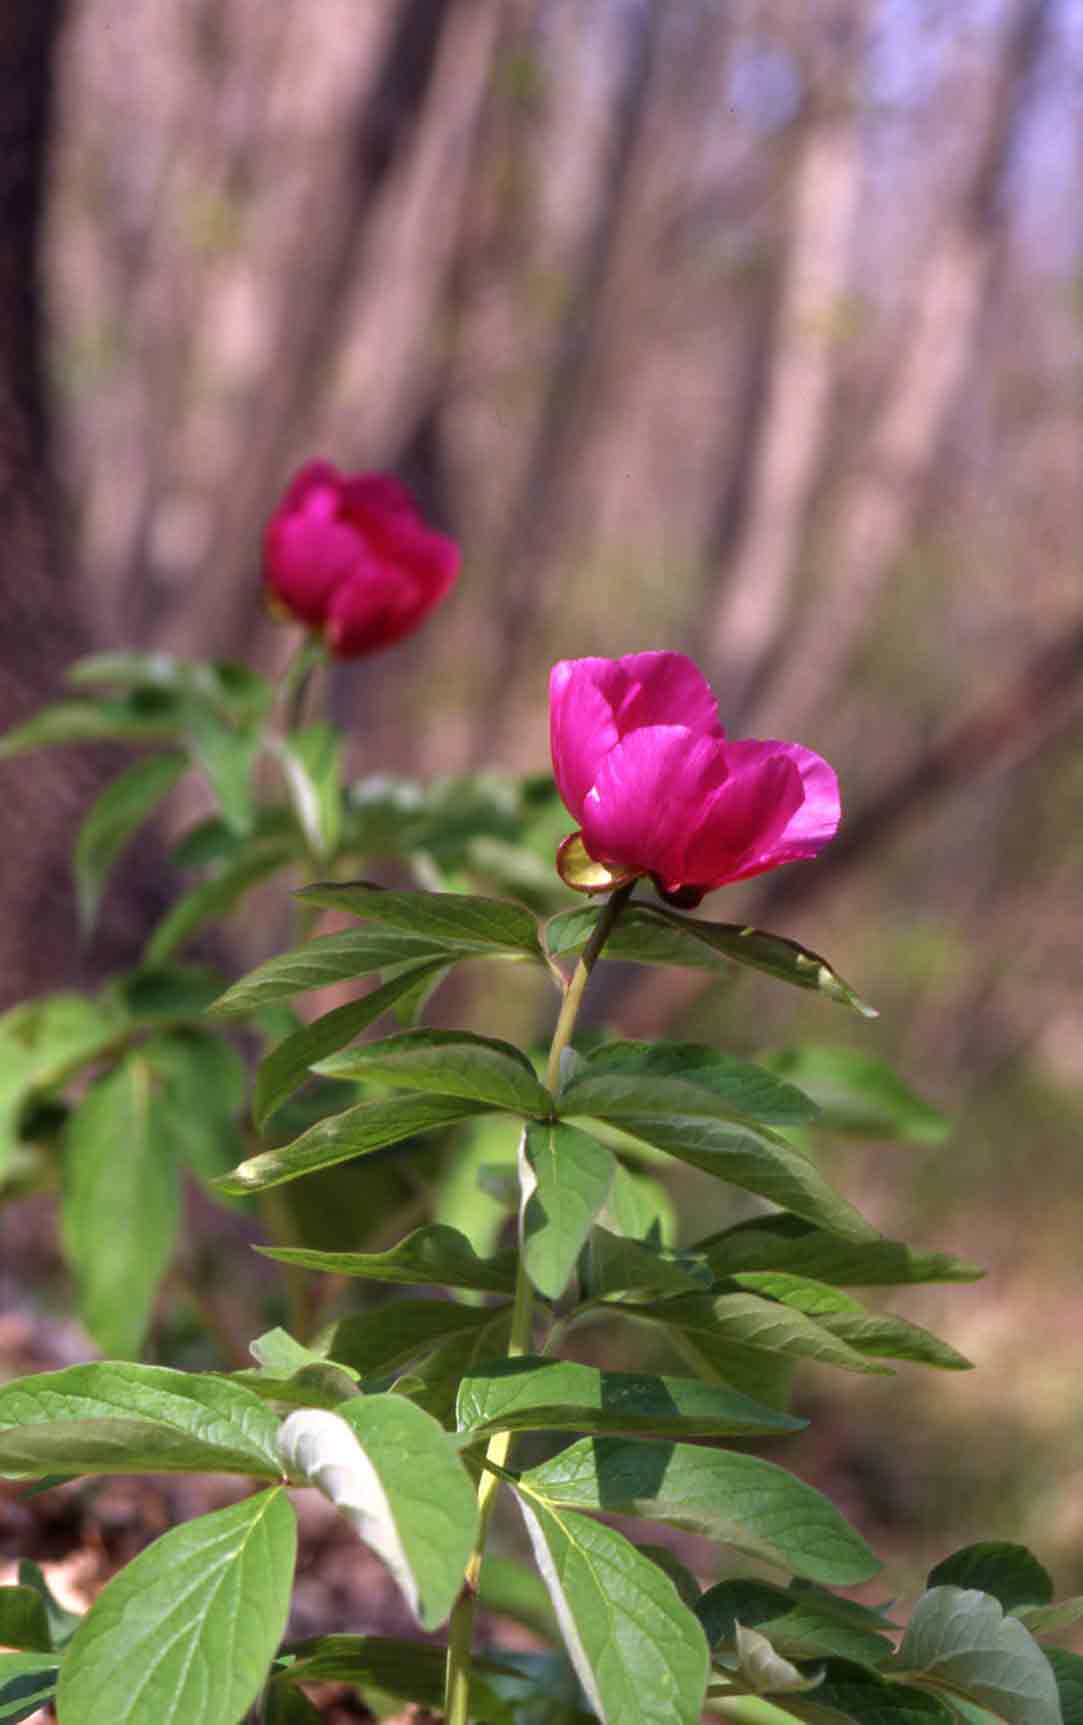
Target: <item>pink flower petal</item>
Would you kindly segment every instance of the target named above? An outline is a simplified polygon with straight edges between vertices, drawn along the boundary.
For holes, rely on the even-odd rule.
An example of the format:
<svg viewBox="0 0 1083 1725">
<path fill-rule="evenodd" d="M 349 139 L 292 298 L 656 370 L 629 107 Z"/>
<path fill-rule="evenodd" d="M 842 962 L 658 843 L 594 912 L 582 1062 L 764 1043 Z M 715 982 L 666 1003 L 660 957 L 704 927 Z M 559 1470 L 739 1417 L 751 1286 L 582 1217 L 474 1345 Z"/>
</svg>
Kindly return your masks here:
<svg viewBox="0 0 1083 1725">
<path fill-rule="evenodd" d="M 802 807 L 804 795 L 800 773 L 795 763 L 773 743 L 738 741 L 725 743 L 727 777 L 702 809 L 695 830 L 689 837 L 684 860 L 684 882 L 713 888 L 760 870 L 762 858 L 771 854 Z"/>
<path fill-rule="evenodd" d="M 629 732 L 605 757 L 583 802 L 582 829 L 587 850 L 597 859 L 635 872 L 656 874 L 667 882 L 686 880 L 685 859 L 686 845 L 702 808 L 726 774 L 725 745 L 720 738 L 693 735 L 686 727 L 657 725 Z"/>
</svg>

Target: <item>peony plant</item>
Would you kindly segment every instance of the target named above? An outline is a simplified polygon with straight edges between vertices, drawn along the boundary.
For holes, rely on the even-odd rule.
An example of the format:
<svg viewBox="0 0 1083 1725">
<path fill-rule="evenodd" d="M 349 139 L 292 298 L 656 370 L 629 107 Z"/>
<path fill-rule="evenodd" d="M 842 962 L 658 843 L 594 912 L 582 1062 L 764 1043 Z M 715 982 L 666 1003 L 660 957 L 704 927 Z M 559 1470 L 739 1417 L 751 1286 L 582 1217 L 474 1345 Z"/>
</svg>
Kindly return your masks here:
<svg viewBox="0 0 1083 1725">
<path fill-rule="evenodd" d="M 592 973 L 609 959 L 730 977 L 749 967 L 863 1014 L 869 1010 L 825 958 L 782 936 L 686 913 L 727 883 L 818 854 L 839 824 L 838 784 L 828 763 L 795 743 L 727 740 L 710 687 L 693 662 L 673 652 L 562 662 L 551 674 L 552 775 L 578 830 L 560 841 L 560 807 L 546 787 L 485 780 L 438 787 L 340 783 L 341 741 L 327 724 L 304 725 L 299 696 L 323 652 L 373 652 L 417 624 L 453 581 L 458 557 L 386 477 L 348 480 L 318 463 L 299 474 L 267 530 L 267 587 L 310 632 L 282 696 L 242 669 L 112 654 L 74 668 L 78 696 L 9 736 L 3 751 L 103 735 L 167 746 L 130 767 L 90 812 L 76 851 L 80 904 L 89 923 L 115 854 L 184 772 L 202 772 L 218 809 L 180 842 L 181 861 L 203 874 L 153 933 L 144 963 L 93 998 L 58 996 L 0 1020 L 6 1150 L 22 1186 L 61 1166 L 64 1226 L 85 1323 L 104 1349 L 122 1355 L 0 1385 L 0 1473 L 37 1491 L 74 1477 L 165 1471 L 234 1474 L 253 1487 L 230 1506 L 166 1532 L 108 1583 L 81 1620 L 59 1612 L 32 1565 L 0 1600 L 0 1719 L 24 1720 L 51 1703 L 62 1725 L 304 1725 L 321 1717 L 308 1691 L 326 1681 L 350 1684 L 375 1713 L 410 1705 L 448 1725 L 693 1725 L 702 1718 L 818 1725 L 1068 1725 L 1079 1716 L 1083 1660 L 1038 1640 L 1083 1614 L 1079 1600 L 1053 1605 L 1049 1576 L 1023 1547 L 986 1542 L 944 1559 L 905 1622 L 887 1602 L 859 1602 L 844 1591 L 876 1579 L 879 1561 L 834 1505 L 785 1467 L 792 1374 L 803 1359 L 860 1374 L 900 1361 L 953 1371 L 967 1365 L 946 1341 L 862 1302 L 853 1290 L 974 1278 L 972 1265 L 880 1236 L 820 1172 L 814 1135 L 875 1064 L 787 1054 L 747 1063 L 708 1045 L 581 1035 L 577 1019 Z M 184 1371 L 136 1358 L 174 1241 L 177 1181 L 185 1168 L 227 1203 L 262 1203 L 292 1300 L 289 1316 L 226 1370 Z M 386 1565 L 422 1631 L 447 1630 L 442 1645 L 354 1631 L 297 1640 L 287 1630 L 296 1541 L 293 1491 L 320 1490 Z M 304 871 L 297 944 L 228 986 L 178 957 L 194 934 L 280 870 Z M 430 1022 L 437 986 L 460 965 L 483 966 L 493 1031 L 508 965 L 531 968 L 555 996 L 548 1050 Z M 660 1171 L 673 1159 L 735 1195 L 726 1226 L 676 1246 Z M 388 1170 L 403 1164 L 433 1173 L 435 1214 L 388 1245 L 366 1243 Z M 725 1578 L 706 1586 L 669 1549 L 615 1527 L 599 1513 L 694 1530 L 725 1552 Z M 312 1239 L 288 1196 L 346 1168 L 362 1182 Z M 536 1652 L 476 1641 L 478 1608 L 531 1625 Z M 292 1010 L 298 995 L 354 981 L 375 985 L 307 1021 Z M 262 1039 L 247 1128 L 236 1122 L 245 1073 L 233 1026 Z M 610 1369 L 592 1339 L 618 1334 L 643 1340 L 642 1370 Z M 900 1085 L 892 1129 L 928 1136 L 938 1118 Z M 462 1200 L 464 1166 L 503 1210 L 482 1230 Z M 394 860 L 408 886 L 342 878 L 372 856 Z M 498 1509 L 506 1528 L 533 1566 L 493 1548 Z M 336 1288 L 379 1289 L 370 1304 L 335 1303 Z M 449 1204 L 432 1143 L 460 1195 Z M 326 910 L 340 926 L 311 932 Z"/>
</svg>

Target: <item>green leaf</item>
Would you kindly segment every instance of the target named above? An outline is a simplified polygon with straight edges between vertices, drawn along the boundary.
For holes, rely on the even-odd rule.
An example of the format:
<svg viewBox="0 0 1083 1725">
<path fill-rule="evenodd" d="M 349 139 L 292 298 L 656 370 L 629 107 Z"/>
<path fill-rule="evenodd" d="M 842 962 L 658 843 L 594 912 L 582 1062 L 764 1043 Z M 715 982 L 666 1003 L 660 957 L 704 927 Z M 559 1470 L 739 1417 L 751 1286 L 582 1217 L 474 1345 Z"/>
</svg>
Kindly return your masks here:
<svg viewBox="0 0 1083 1725">
<path fill-rule="evenodd" d="M 164 691 L 178 693 L 235 718 L 255 718 L 268 712 L 275 692 L 266 678 L 244 665 L 228 661 L 191 661 L 158 651 L 148 653 L 121 650 L 105 652 L 84 657 L 66 670 L 66 681 L 76 688 L 118 687 L 138 691 Z"/>
<path fill-rule="evenodd" d="M 303 1248 L 256 1248 L 264 1255 L 279 1261 L 331 1274 L 393 1283 L 473 1289 L 484 1292 L 511 1293 L 515 1288 L 516 1254 L 509 1249 L 489 1258 L 480 1258 L 462 1233 L 439 1223 L 418 1228 L 386 1252 L 368 1254 L 316 1251 Z"/>
<path fill-rule="evenodd" d="M 275 1488 L 171 1530 L 138 1556 L 105 1586 L 70 1643 L 57 1688 L 60 1725 L 165 1725 L 198 1720 L 200 1725 L 235 1725 L 259 1692 L 286 1623 L 296 1548 L 296 1522 L 285 1492 Z"/>
<path fill-rule="evenodd" d="M 995 1597 L 1005 1612 L 1013 1612 L 1020 1606 L 1049 1607 L 1053 1600 L 1054 1591 L 1052 1579 L 1041 1563 L 1024 1545 L 991 1541 L 972 1544 L 957 1551 L 937 1565 L 928 1575 L 927 1587 L 951 1586 L 964 1589 L 974 1589 Z"/>
<path fill-rule="evenodd" d="M 293 845 L 287 840 L 254 841 L 221 867 L 217 874 L 195 886 L 177 900 L 156 927 L 145 948 L 144 961 L 149 966 L 160 966 L 190 940 L 202 926 L 229 914 L 250 888 L 273 873 L 293 856 Z"/>
<path fill-rule="evenodd" d="M 509 954 L 541 958 L 536 919 L 525 907 L 509 901 L 451 893 L 389 890 L 364 881 L 344 883 L 315 883 L 300 890 L 297 896 L 305 902 L 380 922 L 390 927 L 434 941 L 446 949 L 479 955 Z"/>
<path fill-rule="evenodd" d="M 672 1201 L 665 1187 L 653 1177 L 630 1172 L 619 1163 L 603 1217 L 609 1227 L 624 1237 L 658 1246 L 668 1246 L 676 1236 L 677 1227 L 676 1216 Z"/>
<path fill-rule="evenodd" d="M 0 1647 L 46 1653 L 52 1650 L 52 1639 L 45 1604 L 39 1593 L 32 1587 L 18 1585 L 0 1587 Z"/>
<path fill-rule="evenodd" d="M 649 906 L 634 901 L 626 906 L 617 925 L 607 939 L 602 957 L 606 959 L 662 965 L 677 965 L 709 971 L 721 976 L 729 976 L 731 967 L 699 939 L 661 920 Z M 599 911 L 591 904 L 559 913 L 545 923 L 544 936 L 547 949 L 552 958 L 570 957 L 581 951 L 592 933 Z"/>
<path fill-rule="evenodd" d="M 898 1652 L 898 1671 L 944 1685 L 950 1691 L 958 1691 L 1011 1725 L 1062 1725 L 1057 1686 L 1045 1654 L 1017 1618 L 1004 1615 L 998 1601 L 987 1593 L 950 1586 L 937 1586 L 924 1593 L 916 1604 Z"/>
<path fill-rule="evenodd" d="M 259 725 L 250 719 L 237 720 L 220 714 L 202 703 L 191 702 L 187 717 L 187 731 L 190 744 L 217 800 L 223 819 L 234 832 L 243 835 L 250 833 L 256 823 L 251 776 L 263 743 Z"/>
<path fill-rule="evenodd" d="M 913 1361 L 944 1370 L 972 1370 L 972 1363 L 941 1339 L 919 1326 L 892 1315 L 872 1313 L 833 1313 L 821 1315 L 818 1322 L 838 1339 L 859 1352 L 873 1357 Z"/>
<path fill-rule="evenodd" d="M 862 1001 L 824 958 L 790 939 L 738 924 L 717 923 L 689 918 L 661 906 L 652 909 L 654 915 L 704 943 L 712 950 L 737 963 L 756 969 L 801 988 L 819 992 L 869 1018 L 879 1016 L 875 1010 Z"/>
<path fill-rule="evenodd" d="M 18 1563 L 17 1576 L 19 1585 L 33 1590 L 41 1600 L 45 1610 L 51 1646 L 59 1649 L 65 1646 L 81 1619 L 81 1614 L 72 1612 L 60 1604 L 53 1594 L 40 1567 L 32 1561 L 23 1559 Z"/>
<path fill-rule="evenodd" d="M 365 1377 L 397 1367 L 448 1340 L 473 1333 L 493 1321 L 493 1309 L 469 1306 L 448 1300 L 424 1299 L 395 1299 L 337 1321 L 326 1343 L 328 1358 L 349 1365 Z"/>
<path fill-rule="evenodd" d="M 523 1475 L 520 1483 L 557 1504 L 646 1517 L 682 1526 L 825 1585 L 852 1585 L 871 1578 L 881 1567 L 861 1538 L 825 1497 L 781 1468 L 753 1456 L 696 1445 L 597 1437 L 584 1439 Z"/>
<path fill-rule="evenodd" d="M 721 1335 L 713 1335 L 707 1330 L 690 1331 L 669 1327 L 665 1338 L 704 1381 L 740 1391 L 765 1405 L 784 1411 L 791 1406 L 795 1372 L 798 1362 L 793 1358 L 752 1347 L 745 1347 Z M 614 1312 L 625 1312 L 625 1306 L 617 1306 Z M 631 1315 L 637 1318 L 643 1313 L 640 1308 Z"/>
<path fill-rule="evenodd" d="M 130 1357 L 139 1353 L 162 1275 L 171 1259 L 178 1221 L 179 1197 L 175 1160 L 158 1133 L 151 1069 L 143 1057 L 131 1056 L 89 1090 L 67 1126 L 61 1222 L 66 1254 L 75 1278 L 77 1308 L 81 1321 L 103 1352 Z"/>
<path fill-rule="evenodd" d="M 501 1430 L 572 1430 L 591 1433 L 640 1432 L 687 1437 L 787 1434 L 802 1429 L 806 1422 L 760 1406 L 743 1395 L 704 1384 L 695 1379 L 609 1371 L 571 1362 L 529 1356 L 504 1362 L 463 1379 L 457 1402 L 457 1426 L 474 1440 Z"/>
<path fill-rule="evenodd" d="M 317 937 L 305 944 L 265 962 L 229 988 L 214 1004 L 212 1011 L 217 1016 L 247 1015 L 259 1008 L 294 995 L 401 965 L 419 965 L 434 959 L 445 960 L 444 950 L 431 940 L 411 936 L 396 930 L 361 929 Z"/>
<path fill-rule="evenodd" d="M 588 1052 L 581 1077 L 572 1083 L 567 1094 L 574 1092 L 580 1084 L 608 1073 L 647 1080 L 657 1077 L 679 1080 L 685 1084 L 704 1088 L 723 1104 L 726 1111 L 765 1124 L 802 1124 L 814 1120 L 819 1112 L 815 1103 L 793 1084 L 782 1081 L 766 1069 L 701 1045 L 681 1043 L 617 1041 Z"/>
<path fill-rule="evenodd" d="M 291 1645 L 293 1660 L 277 1677 L 272 1687 L 298 1683 L 346 1682 L 352 1684 L 365 1700 L 367 1691 L 374 1690 L 403 1701 L 414 1701 L 433 1710 L 442 1709 L 446 1654 L 442 1648 L 413 1641 L 342 1634 L 323 1636 Z M 505 1669 L 494 1661 L 475 1656 L 471 1698 L 479 1710 L 476 1717 L 494 1725 L 511 1725 L 510 1709 L 494 1694 L 485 1676 Z"/>
<path fill-rule="evenodd" d="M 520 1161 L 523 1202 L 520 1231 L 523 1260 L 532 1284 L 547 1298 L 556 1299 L 563 1293 L 594 1222 L 605 1205 L 615 1176 L 616 1162 L 611 1152 L 587 1134 L 561 1123 L 529 1121 L 525 1129 Z"/>
<path fill-rule="evenodd" d="M 321 1725 L 323 1716 L 300 1690 L 279 1679 L 269 1684 L 265 1692 L 260 1720 L 262 1725 Z"/>
<path fill-rule="evenodd" d="M 113 780 L 94 802 L 79 828 L 74 851 L 74 868 L 80 921 L 85 933 L 94 926 L 104 882 L 122 848 L 188 769 L 189 761 L 181 754 L 162 754 L 139 761 Z"/>
<path fill-rule="evenodd" d="M 446 1619 L 462 1586 L 462 1576 L 477 1533 L 477 1508 L 471 1482 L 448 1437 L 435 1420 L 401 1395 L 372 1395 L 342 1403 L 336 1412 L 300 1410 L 287 1417 L 280 1434 L 280 1447 L 291 1473 L 299 1474 L 324 1493 L 388 1567 L 423 1628 L 437 1629 Z"/>
<path fill-rule="evenodd" d="M 219 1190 L 234 1195 L 266 1189 L 428 1131 L 439 1129 L 488 1110 L 486 1105 L 460 1098 L 419 1093 L 383 1100 L 363 1102 L 336 1115 L 321 1120 L 288 1145 L 273 1148 L 249 1158 L 214 1183 Z"/>
<path fill-rule="evenodd" d="M 184 717 L 183 703 L 164 692 L 150 699 L 139 695 L 117 700 L 73 700 L 50 705 L 0 738 L 0 759 L 7 759 L 40 747 L 99 741 L 155 742 L 175 738 L 182 728 Z"/>
<path fill-rule="evenodd" d="M 815 1227 L 796 1216 L 767 1216 L 749 1220 L 699 1243 L 694 1249 L 704 1253 L 715 1275 L 721 1279 L 742 1271 L 781 1270 L 844 1286 L 879 1286 L 978 1280 L 985 1272 L 948 1254 L 920 1252 L 882 1237 L 856 1243 Z"/>
<path fill-rule="evenodd" d="M 278 1477 L 281 1469 L 276 1447 L 277 1419 L 250 1390 L 216 1377 L 136 1364 L 104 1362 L 87 1364 L 13 1380 L 0 1387 L 0 1474 L 35 1477 L 47 1475 L 63 1465 L 69 1473 L 120 1473 L 192 1471 L 229 1472 Z"/>
<path fill-rule="evenodd" d="M 652 1293 L 693 1292 L 711 1285 L 712 1279 L 709 1269 L 690 1258 L 684 1260 L 680 1254 L 656 1249 L 639 1240 L 622 1238 L 597 1225 L 591 1231 L 587 1247 L 587 1262 L 580 1264 L 580 1279 L 584 1294 L 592 1298 L 627 1292 Z"/>
<path fill-rule="evenodd" d="M 694 1611 L 701 1595 L 702 1589 L 697 1579 L 667 1547 L 659 1545 L 642 1544 L 637 1547 L 641 1555 L 648 1556 L 670 1579 L 683 1603 Z"/>
<path fill-rule="evenodd" d="M 645 1305 L 624 1304 L 621 1312 L 680 1331 L 696 1342 L 700 1337 L 742 1349 L 757 1350 L 790 1359 L 803 1359 L 860 1373 L 881 1373 L 887 1369 L 870 1363 L 861 1352 L 825 1328 L 826 1319 L 814 1320 L 802 1312 L 750 1294 L 737 1293 L 719 1295 L 687 1294 Z"/>
<path fill-rule="evenodd" d="M 702 1113 L 690 1113 L 680 1101 L 670 1113 L 660 1102 L 656 1110 L 648 1111 L 643 1097 L 636 1112 L 630 1099 L 627 1111 L 611 1096 L 604 1115 L 596 1114 L 634 1136 L 722 1180 L 763 1197 L 853 1242 L 875 1239 L 875 1230 L 842 1198 L 836 1194 L 808 1158 L 766 1127 L 709 1116 L 705 1108 Z M 561 1107 L 568 1110 L 573 1104 L 570 1096 L 561 1099 Z M 676 1089 L 694 1088 L 673 1084 Z M 651 1080 L 652 1088 L 662 1080 Z"/>
<path fill-rule="evenodd" d="M 1052 1669 L 1057 1687 L 1064 1725 L 1083 1725 L 1083 1656 L 1058 1648 L 1045 1650 L 1045 1656 Z"/>
<path fill-rule="evenodd" d="M 14 1725 L 36 1713 L 50 1700 L 55 1689 L 58 1670 L 58 1660 L 55 1654 L 32 1652 L 0 1653 L 0 1720 L 7 1725 Z"/>
<path fill-rule="evenodd" d="M 465 1032 L 424 1028 L 409 1031 L 372 1043 L 365 1044 L 321 1062 L 315 1069 L 325 1077 L 352 1080 L 374 1078 L 409 1089 L 479 1100 L 493 1107 L 525 1115 L 549 1115 L 554 1103 L 526 1058 L 513 1044 Z"/>
<path fill-rule="evenodd" d="M 1022 1605 L 1011 1608 L 1012 1614 L 1018 1616 L 1032 1634 L 1037 1637 L 1057 1633 L 1083 1620 L 1083 1596 L 1074 1596 L 1045 1606 L 1033 1605 Z"/>
<path fill-rule="evenodd" d="M 26 1002 L 0 1015 L 0 1171 L 17 1146 L 20 1121 L 33 1099 L 60 1085 L 93 1060 L 110 1051 L 124 1032 L 123 1024 L 107 1002 L 100 1005 L 78 994 L 58 993 L 38 1001 Z"/>
<path fill-rule="evenodd" d="M 236 1120 L 243 1106 L 247 1080 L 246 1066 L 237 1051 L 216 1034 L 186 1027 L 151 1039 L 142 1048 L 154 1076 L 153 1124 L 159 1149 L 168 1151 L 206 1184 L 232 1167 L 243 1144 Z"/>
<path fill-rule="evenodd" d="M 257 1072 L 252 1116 L 260 1129 L 281 1104 L 310 1077 L 310 1068 L 359 1034 L 412 989 L 420 978 L 429 979 L 442 968 L 438 960 L 430 962 L 406 970 L 369 994 L 331 1010 L 284 1039 L 264 1058 Z"/>
<path fill-rule="evenodd" d="M 958 1717 L 951 1707 L 934 1695 L 885 1680 L 871 1671 L 848 1662 L 829 1660 L 823 1668 L 824 1680 L 811 1694 L 786 1696 L 784 1714 L 771 1716 L 783 1719 L 795 1718 L 809 1725 L 955 1725 Z"/>
<path fill-rule="evenodd" d="M 580 1515 L 557 1513 L 533 1485 L 521 1485 L 517 1494 L 537 1563 L 550 1594 L 569 1655 L 590 1704 L 604 1725 L 621 1725 L 634 1719 L 638 1725 L 697 1725 L 701 1715 L 708 1672 L 708 1652 L 702 1629 L 692 1612 L 681 1602 L 671 1581 L 616 1530 Z"/>
<path fill-rule="evenodd" d="M 454 1430 L 454 1415 L 458 1392 L 463 1378 L 503 1362 L 507 1357 L 511 1325 L 511 1306 L 503 1305 L 487 1314 L 489 1322 L 472 1331 L 466 1331 L 448 1338 L 409 1371 L 409 1382 L 396 1384 L 397 1393 L 409 1393 L 410 1399 L 440 1422 L 449 1431 Z"/>
<path fill-rule="evenodd" d="M 806 1660 L 836 1657 L 876 1668 L 893 1654 L 893 1644 L 883 1632 L 886 1626 L 873 1612 L 862 1610 L 856 1623 L 846 1612 L 849 1601 L 842 1601 L 837 1611 L 829 1595 L 793 1593 L 769 1583 L 737 1579 L 720 1583 L 703 1594 L 695 1607 L 711 1645 L 733 1646 L 738 1625 L 759 1630 L 782 1657 L 789 1660 Z"/>
<path fill-rule="evenodd" d="M 342 828 L 342 799 L 341 774 L 343 739 L 336 727 L 320 723 L 292 733 L 278 745 L 277 752 L 282 765 L 290 800 L 306 844 L 315 857 L 325 861 L 333 857 L 338 847 Z"/>
<path fill-rule="evenodd" d="M 738 1624 L 735 1631 L 736 1665 L 737 1673 L 743 1683 L 756 1694 L 789 1694 L 817 1687 L 816 1679 L 810 1679 L 779 1653 L 765 1634 Z"/>
<path fill-rule="evenodd" d="M 773 1299 L 815 1318 L 834 1313 L 845 1312 L 863 1314 L 865 1310 L 856 1299 L 829 1284 L 784 1271 L 741 1271 L 727 1279 L 740 1288 Z"/>
<path fill-rule="evenodd" d="M 201 1017 L 221 991 L 222 981 L 219 973 L 209 967 L 179 964 L 160 968 L 139 968 L 109 979 L 108 993 L 118 1004 L 126 1016 L 140 1023 L 163 1022 L 172 1025 L 173 1021 Z"/>
<path fill-rule="evenodd" d="M 800 1087 L 818 1104 L 822 1114 L 819 1124 L 831 1130 L 869 1138 L 890 1139 L 921 1144 L 940 1144 L 951 1131 L 951 1123 L 937 1110 L 919 1096 L 880 1058 L 852 1048 L 804 1044 L 761 1055 L 762 1063 L 774 1073 Z"/>
</svg>

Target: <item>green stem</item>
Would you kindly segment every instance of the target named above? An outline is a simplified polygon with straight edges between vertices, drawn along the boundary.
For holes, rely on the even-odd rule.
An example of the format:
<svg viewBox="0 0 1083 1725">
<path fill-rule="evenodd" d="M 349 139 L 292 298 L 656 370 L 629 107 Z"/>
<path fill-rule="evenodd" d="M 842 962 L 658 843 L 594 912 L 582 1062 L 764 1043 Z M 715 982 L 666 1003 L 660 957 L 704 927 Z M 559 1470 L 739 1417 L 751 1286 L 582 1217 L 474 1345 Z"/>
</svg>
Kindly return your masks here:
<svg viewBox="0 0 1083 1725">
<path fill-rule="evenodd" d="M 464 1583 L 449 1621 L 445 1698 L 445 1725 L 468 1725 L 473 1632 L 482 1563 L 496 1495 L 501 1482 L 499 1474 L 486 1467 L 478 1486 L 478 1533 L 464 1576 Z M 551 1044 L 546 1073 L 547 1086 L 554 1095 L 559 1085 L 561 1054 L 569 1046 L 589 975 L 634 887 L 634 881 L 616 890 L 604 905 L 567 987 Z M 533 1325 L 533 1290 L 520 1255 L 517 1271 L 508 1354 L 509 1359 L 529 1354 Z M 501 1431 L 490 1440 L 485 1459 L 499 1470 L 506 1466 L 513 1434 Z"/>
</svg>

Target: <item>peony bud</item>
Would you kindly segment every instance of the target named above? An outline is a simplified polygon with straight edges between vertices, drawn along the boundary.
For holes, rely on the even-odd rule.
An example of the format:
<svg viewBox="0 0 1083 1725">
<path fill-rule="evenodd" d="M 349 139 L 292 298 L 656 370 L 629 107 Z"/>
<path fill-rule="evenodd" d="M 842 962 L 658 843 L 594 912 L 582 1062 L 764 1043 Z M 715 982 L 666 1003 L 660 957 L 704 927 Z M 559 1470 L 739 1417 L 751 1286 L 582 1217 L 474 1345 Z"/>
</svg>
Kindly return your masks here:
<svg viewBox="0 0 1083 1725">
<path fill-rule="evenodd" d="M 712 691 L 696 664 L 681 654 L 650 651 L 614 661 L 596 658 L 557 663 L 550 679 L 550 730 L 554 773 L 563 801 L 582 830 L 562 846 L 558 866 L 567 884 L 585 891 L 603 891 L 634 876 L 650 875 L 662 895 L 689 908 L 714 889 L 794 861 L 815 857 L 836 833 L 841 813 L 834 769 L 812 751 L 786 741 L 726 740 Z"/>
<path fill-rule="evenodd" d="M 414 631 L 455 583 L 461 557 L 455 542 L 426 526 L 408 490 L 389 474 L 342 475 L 327 462 L 314 461 L 298 470 L 267 525 L 264 547 L 264 581 L 270 596 L 298 620 L 323 633 L 332 652 L 342 658 L 357 657 L 387 647 Z"/>
</svg>

